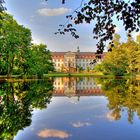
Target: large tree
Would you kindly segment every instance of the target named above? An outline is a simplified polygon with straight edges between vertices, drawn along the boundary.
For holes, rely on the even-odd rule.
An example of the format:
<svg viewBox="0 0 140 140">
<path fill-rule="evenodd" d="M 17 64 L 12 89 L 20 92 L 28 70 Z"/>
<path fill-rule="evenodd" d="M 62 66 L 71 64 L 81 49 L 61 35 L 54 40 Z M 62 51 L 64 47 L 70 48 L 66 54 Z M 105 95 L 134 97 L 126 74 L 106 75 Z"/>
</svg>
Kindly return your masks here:
<svg viewBox="0 0 140 140">
<path fill-rule="evenodd" d="M 49 50 L 47 50 L 47 46 L 43 44 L 38 45 L 34 44 L 33 44 L 30 49 L 30 54 L 26 60 L 25 65 L 23 66 L 28 66 L 26 70 L 26 73 L 24 74 L 35 75 L 36 75 L 41 78 L 43 75 L 44 74 L 49 73 L 47 72 L 52 71 L 54 70 L 54 66 L 53 66 L 51 54 Z"/>
<path fill-rule="evenodd" d="M 72 36 L 76 37 L 74 38 L 79 38 L 79 37 L 76 32 L 76 30 L 73 25 L 73 24 L 77 24 L 88 23 L 94 22 L 93 26 L 93 30 L 94 38 L 99 40 L 98 45 L 97 43 L 98 51 L 96 52 L 100 53 L 104 50 L 105 44 L 104 42 L 108 40 L 112 40 L 113 38 L 113 34 L 115 33 L 115 29 L 116 25 L 113 20 L 115 17 L 118 21 L 122 21 L 123 23 L 124 29 L 130 34 L 134 31 L 138 32 L 140 27 L 140 0 L 86 0 L 88 1 L 81 0 L 81 5 L 74 11 L 72 15 L 69 15 L 67 16 L 68 20 L 65 25 L 60 25 L 60 30 L 59 28 L 57 33 L 64 34 L 67 32 L 70 32 Z M 63 5 L 68 0 L 62 0 Z"/>
<path fill-rule="evenodd" d="M 129 36 L 127 42 L 123 43 L 122 43 L 118 45 L 113 48 L 112 47 L 112 51 L 107 53 L 104 59 L 101 64 L 97 65 L 96 68 L 97 70 L 101 71 L 105 74 L 122 75 L 127 74 L 131 75 L 135 75 L 139 73 L 140 71 L 140 60 L 139 55 L 140 57 L 140 51 L 139 36 L 137 36 L 137 42 L 136 42 L 130 37 Z M 113 41 L 116 42 L 117 42 L 117 38 Z"/>
<path fill-rule="evenodd" d="M 30 30 L 21 25 L 20 25 L 14 20 L 12 16 L 6 13 L 2 13 L 2 18 L 0 21 L 0 22 L 2 25 L 2 27 L 0 31 L 0 47 L 1 57 L 0 61 L 1 65 L 0 72 L 1 70 L 1 74 L 6 74 L 9 76 L 11 76 L 12 73 L 15 65 L 18 66 L 18 63 L 24 61 L 22 57 L 26 52 L 27 48 L 31 45 L 31 34 Z"/>
<path fill-rule="evenodd" d="M 29 29 L 24 27 L 25 26 L 20 25 L 14 20 L 12 16 L 8 14 L 3 12 L 2 15 L 2 19 L 0 19 L 0 24 L 1 22 L 2 26 L 0 30 L 0 74 L 3 75 L 8 75 L 8 77 L 11 77 L 12 74 L 29 75 L 37 75 L 41 77 L 44 73 L 48 73 L 48 72 L 53 70 L 53 64 L 51 58 L 51 54 L 49 50 L 47 50 L 47 46 L 42 44 L 38 45 L 33 45 L 31 42 L 31 33 Z"/>
</svg>

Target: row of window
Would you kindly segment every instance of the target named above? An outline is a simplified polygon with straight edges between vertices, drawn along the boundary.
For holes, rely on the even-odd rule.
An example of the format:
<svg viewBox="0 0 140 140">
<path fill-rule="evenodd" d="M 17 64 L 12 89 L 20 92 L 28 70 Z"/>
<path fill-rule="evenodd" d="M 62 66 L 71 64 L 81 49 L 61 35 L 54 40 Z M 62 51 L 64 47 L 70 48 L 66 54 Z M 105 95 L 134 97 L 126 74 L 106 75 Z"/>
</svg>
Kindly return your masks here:
<svg viewBox="0 0 140 140">
<path fill-rule="evenodd" d="M 94 87 L 78 87 L 78 89 L 100 89 L 100 87 L 96 87 L 98 86 Z"/>
<path fill-rule="evenodd" d="M 69 66 L 74 67 L 76 65 L 74 63 L 70 63 L 69 65 L 69 63 L 65 63 L 65 66 L 68 67 Z"/>
<path fill-rule="evenodd" d="M 78 62 L 92 62 L 94 60 L 92 59 L 77 59 L 76 61 Z M 53 62 L 60 62 L 61 61 L 62 62 L 65 60 L 62 59 L 53 59 Z M 65 59 L 66 62 L 67 60 L 67 62 L 70 61 L 75 61 L 74 59 L 68 59 L 70 60 Z"/>
<path fill-rule="evenodd" d="M 78 61 L 81 62 L 92 62 L 94 60 L 92 59 L 77 59 L 77 63 Z"/>
<path fill-rule="evenodd" d="M 63 62 L 63 59 L 53 59 L 53 62 L 61 62 L 59 61 Z"/>
<path fill-rule="evenodd" d="M 79 91 L 81 88 L 81 90 L 88 89 L 86 90 L 91 89 L 100 89 L 100 87 L 78 87 Z M 55 87 L 55 89 L 61 89 L 65 90 L 65 88 L 61 87 Z M 68 88 L 71 89 L 75 90 L 75 88 L 73 87 Z"/>
<path fill-rule="evenodd" d="M 79 82 L 78 85 L 82 85 L 91 86 L 91 85 L 94 86 L 92 85 L 96 86 L 96 83 L 94 82 Z M 60 82 L 54 82 L 54 85 L 62 85 L 62 83 Z M 76 85 L 74 83 L 70 83 L 72 87 L 73 86 Z M 69 85 L 69 83 L 65 83 L 64 85 Z"/>
<path fill-rule="evenodd" d="M 90 64 L 88 63 L 84 63 L 82 64 L 78 64 L 78 66 L 83 67 L 90 66 Z M 65 63 L 65 66 L 68 67 L 69 66 L 74 67 L 76 65 L 74 63 L 70 63 L 72 64 Z M 64 65 L 60 63 L 56 63 L 55 65 L 54 63 L 54 66 L 59 67 L 63 67 Z M 92 66 L 93 66 L 93 65 L 92 64 Z"/>
</svg>

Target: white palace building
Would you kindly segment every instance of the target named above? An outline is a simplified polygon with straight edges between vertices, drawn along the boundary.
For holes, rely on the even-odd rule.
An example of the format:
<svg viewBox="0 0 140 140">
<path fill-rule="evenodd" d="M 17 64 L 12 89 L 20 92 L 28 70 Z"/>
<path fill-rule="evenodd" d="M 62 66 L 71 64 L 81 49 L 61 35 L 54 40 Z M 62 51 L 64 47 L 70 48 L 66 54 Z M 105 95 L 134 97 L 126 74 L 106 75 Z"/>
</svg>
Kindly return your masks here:
<svg viewBox="0 0 140 140">
<path fill-rule="evenodd" d="M 96 64 L 101 62 L 105 54 L 104 52 L 101 56 L 100 54 L 100 59 L 96 59 L 96 55 L 97 56 L 95 52 L 80 52 L 79 50 L 76 52 L 70 52 L 72 51 L 66 52 L 52 52 L 52 60 L 54 64 L 55 70 L 59 72 L 64 71 L 76 71 L 77 68 L 85 70 L 88 69 L 93 69 Z"/>
</svg>

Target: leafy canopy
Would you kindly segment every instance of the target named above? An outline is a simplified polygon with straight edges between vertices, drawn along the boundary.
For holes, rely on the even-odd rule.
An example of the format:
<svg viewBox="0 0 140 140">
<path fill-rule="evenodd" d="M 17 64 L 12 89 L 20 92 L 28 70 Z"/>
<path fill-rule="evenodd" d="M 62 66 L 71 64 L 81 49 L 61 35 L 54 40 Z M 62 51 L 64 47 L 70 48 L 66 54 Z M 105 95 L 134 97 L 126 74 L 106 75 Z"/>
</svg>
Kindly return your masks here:
<svg viewBox="0 0 140 140">
<path fill-rule="evenodd" d="M 113 39 L 113 35 L 115 32 L 116 23 L 115 25 L 113 18 L 114 19 L 115 17 L 118 21 L 122 21 L 123 23 L 124 28 L 127 32 L 127 33 L 131 34 L 132 31 L 138 32 L 140 28 L 140 1 L 138 0 L 85 0 L 87 1 L 81 0 L 81 4 L 73 13 L 73 14 L 67 16 L 68 20 L 65 25 L 60 25 L 60 28 L 56 34 L 65 34 L 66 32 L 70 32 L 73 37 L 78 38 L 79 38 L 79 35 L 77 35 L 76 30 L 74 26 L 74 24 L 82 24 L 86 22 L 86 23 L 91 24 L 91 22 L 94 22 L 93 26 L 93 30 L 94 38 L 99 40 L 98 45 L 97 43 L 98 51 L 96 52 L 100 53 L 103 52 L 105 46 L 105 42 L 108 40 L 112 40 Z M 63 5 L 68 0 L 62 0 Z"/>
<path fill-rule="evenodd" d="M 12 16 L 4 12 L 0 15 L 2 15 L 2 19 L 0 19 L 0 24 L 2 25 L 0 29 L 0 67 L 1 65 L 0 74 L 2 75 L 6 75 L 10 78 L 12 74 L 25 75 L 36 75 L 40 77 L 42 77 L 44 73 L 48 73 L 49 71 L 53 71 L 53 65 L 51 57 L 51 54 L 49 50 L 47 50 L 47 46 L 42 44 L 38 45 L 35 45 L 31 43 L 32 39 L 31 32 L 28 28 L 26 28 L 22 25 L 20 25 L 14 20 Z"/>
<path fill-rule="evenodd" d="M 139 73 L 140 71 L 140 57 L 139 59 L 140 53 L 140 42 L 139 44 L 140 38 L 139 40 L 140 35 L 137 36 L 137 41 L 135 41 L 130 37 L 129 36 L 127 42 L 123 43 L 118 42 L 118 38 L 113 39 L 116 44 L 118 44 L 118 45 L 108 49 L 111 50 L 111 51 L 106 54 L 104 59 L 101 64 L 97 65 L 96 68 L 98 70 L 102 72 L 104 73 L 102 74 L 108 74 L 117 75 L 121 76 L 125 74 L 131 75 L 135 75 Z M 117 34 L 115 37 L 118 36 Z"/>
</svg>

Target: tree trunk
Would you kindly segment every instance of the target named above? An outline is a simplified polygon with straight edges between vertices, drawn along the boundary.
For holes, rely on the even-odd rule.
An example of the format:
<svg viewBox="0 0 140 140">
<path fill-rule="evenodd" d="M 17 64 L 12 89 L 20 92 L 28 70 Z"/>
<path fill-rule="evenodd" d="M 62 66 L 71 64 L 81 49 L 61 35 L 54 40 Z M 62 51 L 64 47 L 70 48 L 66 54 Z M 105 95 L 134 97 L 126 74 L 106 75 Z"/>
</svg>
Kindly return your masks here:
<svg viewBox="0 0 140 140">
<path fill-rule="evenodd" d="M 12 77 L 13 67 L 14 61 L 14 57 L 13 55 L 11 62 L 8 73 L 8 78 L 11 78 Z"/>
</svg>

